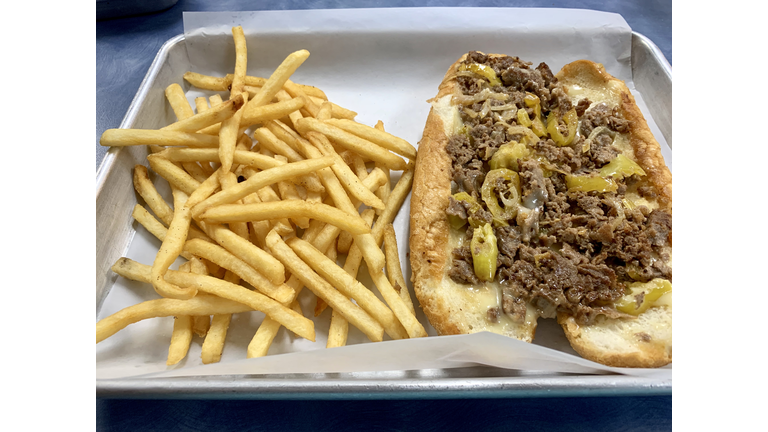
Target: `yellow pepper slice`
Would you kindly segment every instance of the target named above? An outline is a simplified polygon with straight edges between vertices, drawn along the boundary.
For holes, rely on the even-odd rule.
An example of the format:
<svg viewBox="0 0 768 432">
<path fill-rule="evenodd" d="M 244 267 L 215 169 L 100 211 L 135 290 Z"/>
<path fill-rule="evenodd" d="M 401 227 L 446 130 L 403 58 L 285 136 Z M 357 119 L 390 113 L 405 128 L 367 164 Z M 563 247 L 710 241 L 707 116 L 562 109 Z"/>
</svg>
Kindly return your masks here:
<svg viewBox="0 0 768 432">
<path fill-rule="evenodd" d="M 530 126 L 535 134 L 539 137 L 543 137 L 546 133 L 546 129 L 543 123 L 541 115 L 541 105 L 540 98 L 534 94 L 527 92 L 524 101 L 527 107 L 534 109 L 534 119 L 531 120 L 531 124 Z M 520 114 L 518 110 L 518 117 Z M 527 112 L 525 114 L 528 118 Z"/>
<path fill-rule="evenodd" d="M 468 64 L 460 64 L 458 71 L 470 71 L 474 73 L 482 76 L 488 80 L 491 87 L 498 86 L 502 84 L 495 71 L 489 66 L 477 63 L 472 63 Z"/>
<path fill-rule="evenodd" d="M 526 127 L 530 127 L 532 126 L 532 122 L 526 110 L 524 109 L 518 109 L 517 114 L 517 123 L 522 126 Z"/>
<path fill-rule="evenodd" d="M 486 224 L 481 227 L 475 229 L 473 235 L 470 245 L 471 252 L 473 259 L 473 265 L 475 274 L 481 281 L 491 281 L 494 279 L 497 267 L 498 250 L 496 237 L 490 224 Z"/>
<path fill-rule="evenodd" d="M 646 175 L 645 171 L 638 164 L 622 154 L 620 154 L 599 170 L 600 175 L 604 177 L 618 177 L 622 178 L 637 174 L 642 176 Z"/>
<path fill-rule="evenodd" d="M 665 279 L 657 278 L 645 283 L 639 282 L 629 284 L 628 288 L 631 292 L 617 301 L 615 305 L 616 309 L 622 312 L 633 315 L 638 315 L 653 307 L 655 302 L 665 294 L 672 291 L 672 287 L 671 282 Z M 641 303 L 638 305 L 638 296 L 643 294 Z"/>
<path fill-rule="evenodd" d="M 566 175 L 565 177 L 566 185 L 569 191 L 577 191 L 588 192 L 592 191 L 601 192 L 615 192 L 618 188 L 617 184 L 611 179 L 598 176 L 582 175 Z"/>
<path fill-rule="evenodd" d="M 547 118 L 547 130 L 550 136 L 558 146 L 566 146 L 571 144 L 575 138 L 578 125 L 578 117 L 575 108 L 571 108 L 563 117 L 568 132 L 566 136 L 563 136 L 559 129 L 558 118 L 558 111 L 556 110 L 552 111 Z"/>
<path fill-rule="evenodd" d="M 482 207 L 472 196 L 465 192 L 460 192 L 453 195 L 453 198 L 458 201 L 463 201 L 469 204 L 468 219 L 471 226 L 476 228 L 482 225 L 483 222 L 471 216 L 480 209 L 482 209 Z M 467 222 L 460 218 L 448 215 L 449 222 L 453 228 L 458 229 L 464 226 Z"/>
<path fill-rule="evenodd" d="M 494 226 L 509 226 L 508 221 L 515 218 L 519 209 L 521 198 L 520 182 L 518 174 L 514 171 L 504 168 L 498 168 L 488 172 L 481 188 L 481 195 L 492 215 Z M 496 191 L 497 179 L 501 178 L 511 183 L 510 187 L 505 191 Z M 498 201 L 499 197 L 504 205 L 503 209 Z"/>
<path fill-rule="evenodd" d="M 529 157 L 531 154 L 526 145 L 515 141 L 511 141 L 508 143 L 500 146 L 489 162 L 489 166 L 493 170 L 501 168 L 508 168 L 514 171 L 519 171 L 517 160 Z"/>
</svg>

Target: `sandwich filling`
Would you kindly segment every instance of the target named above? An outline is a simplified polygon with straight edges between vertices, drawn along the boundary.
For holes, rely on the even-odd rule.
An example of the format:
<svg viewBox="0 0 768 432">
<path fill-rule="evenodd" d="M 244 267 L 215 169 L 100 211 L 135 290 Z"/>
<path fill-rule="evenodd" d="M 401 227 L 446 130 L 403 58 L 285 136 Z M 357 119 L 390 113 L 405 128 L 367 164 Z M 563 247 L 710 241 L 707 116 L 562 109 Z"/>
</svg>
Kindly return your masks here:
<svg viewBox="0 0 768 432">
<path fill-rule="evenodd" d="M 499 305 L 489 308 L 487 316 L 492 323 L 502 314 L 516 322 L 523 322 L 529 304 L 545 317 L 564 311 L 585 325 L 601 315 L 612 317 L 634 316 L 671 296 L 671 211 L 658 206 L 656 190 L 647 180 L 644 170 L 637 164 L 627 135 L 631 126 L 617 106 L 611 106 L 601 95 L 562 86 L 544 62 L 535 67 L 515 57 L 493 57 L 471 51 L 455 73 L 459 91 L 451 97 L 451 105 L 458 108 L 446 150 L 452 160 L 451 199 L 446 211 L 451 228 L 465 237 L 452 251 L 449 277 L 458 284 L 497 283 L 501 292 Z"/>
</svg>

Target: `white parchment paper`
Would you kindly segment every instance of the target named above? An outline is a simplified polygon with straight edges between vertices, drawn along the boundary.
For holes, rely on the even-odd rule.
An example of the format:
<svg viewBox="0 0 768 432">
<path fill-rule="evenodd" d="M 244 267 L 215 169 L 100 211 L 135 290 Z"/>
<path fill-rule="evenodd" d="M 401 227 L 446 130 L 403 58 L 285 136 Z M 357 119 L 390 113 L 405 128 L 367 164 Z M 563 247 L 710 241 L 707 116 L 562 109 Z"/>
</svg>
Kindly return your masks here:
<svg viewBox="0 0 768 432">
<path fill-rule="evenodd" d="M 312 54 L 291 79 L 322 88 L 332 102 L 358 112 L 358 121 L 372 126 L 381 119 L 389 132 L 417 145 L 430 107 L 426 100 L 434 96 L 446 69 L 461 55 L 471 50 L 514 55 L 535 64 L 546 62 L 554 72 L 571 61 L 584 58 L 603 63 L 609 73 L 624 80 L 635 95 L 671 169 L 672 154 L 632 82 L 630 59 L 631 30 L 620 15 L 583 10 L 545 9 L 396 8 L 392 9 L 365 9 L 202 13 L 184 12 L 184 27 L 190 71 L 219 76 L 232 72 L 235 58 L 230 28 L 239 24 L 244 27 L 248 48 L 248 75 L 268 77 L 289 53 L 304 48 Z M 671 381 L 672 366 L 653 370 L 612 368 L 582 359 L 573 351 L 555 321 L 541 319 L 533 345 L 490 333 L 373 343 L 351 325 L 346 348 L 325 349 L 330 313 L 328 309 L 314 320 L 317 336 L 315 343 L 297 337 L 281 328 L 266 358 L 245 359 L 246 348 L 264 316 L 261 312 L 234 315 L 220 364 L 202 365 L 200 358 L 201 339 L 195 337 L 186 359 L 172 368 L 165 365 L 173 318 L 150 319 L 130 326 L 97 345 L 97 379 L 286 373 L 326 373 L 431 369 L 485 365 L 511 369 L 591 374 L 617 373 Z M 99 319 L 142 301 L 157 298 L 151 286 L 118 278 L 99 312 Z M 127 257 L 150 265 L 161 243 L 139 226 Z M 394 222 L 405 280 L 411 276 L 408 258 L 409 199 Z M 312 316 L 314 296 L 305 289 L 300 298 L 305 316 Z M 213 94 L 184 85 L 191 103 L 196 96 Z M 417 306 L 417 316 L 432 337 L 437 335 Z M 360 281 L 373 288 L 363 264 Z M 393 185 L 400 175 L 393 172 Z"/>
</svg>

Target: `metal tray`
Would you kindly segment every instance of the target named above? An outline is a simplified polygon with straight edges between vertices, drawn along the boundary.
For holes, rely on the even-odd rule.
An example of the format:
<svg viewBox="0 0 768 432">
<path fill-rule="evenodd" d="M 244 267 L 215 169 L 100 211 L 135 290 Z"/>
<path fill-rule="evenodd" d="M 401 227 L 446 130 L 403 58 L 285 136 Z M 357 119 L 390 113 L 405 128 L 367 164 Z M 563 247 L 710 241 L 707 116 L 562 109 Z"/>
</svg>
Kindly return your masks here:
<svg viewBox="0 0 768 432">
<path fill-rule="evenodd" d="M 662 395 L 671 394 L 672 382 L 619 375 L 582 375 L 533 372 L 484 367 L 472 367 L 440 370 L 314 374 L 250 375 L 244 376 L 98 380 L 96 384 L 97 397 L 146 398 L 348 399 L 487 398 L 547 396 L 585 396 Z M 96 306 L 97 312 L 117 277 L 109 269 L 114 262 L 126 253 L 135 233 L 130 214 L 136 200 L 132 187 L 132 167 L 146 161 L 147 149 L 143 146 L 110 149 L 97 171 L 96 180 L 97 231 Z M 182 34 L 167 41 L 159 51 L 130 106 L 120 127 L 160 128 L 173 117 L 164 100 L 164 89 L 187 70 L 188 59 Z M 671 66 L 656 45 L 642 34 L 632 32 L 631 58 L 633 79 L 636 89 L 641 92 L 653 118 L 670 147 L 672 143 L 671 110 Z M 150 107 L 164 106 L 167 112 L 159 114 Z"/>
</svg>

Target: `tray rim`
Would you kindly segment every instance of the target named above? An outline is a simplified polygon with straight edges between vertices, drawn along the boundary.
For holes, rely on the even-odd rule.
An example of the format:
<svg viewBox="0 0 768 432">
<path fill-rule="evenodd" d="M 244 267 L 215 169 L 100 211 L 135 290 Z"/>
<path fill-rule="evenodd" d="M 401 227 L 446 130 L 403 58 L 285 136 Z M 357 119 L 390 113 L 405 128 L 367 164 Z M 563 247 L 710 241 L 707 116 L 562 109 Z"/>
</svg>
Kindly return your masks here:
<svg viewBox="0 0 768 432">
<path fill-rule="evenodd" d="M 317 375 L 350 375 L 348 377 L 319 380 L 315 377 L 305 380 L 288 379 L 281 374 L 267 375 L 263 378 L 252 376 L 153 378 L 149 379 L 135 378 L 106 379 L 96 380 L 96 398 L 147 399 L 235 399 L 290 400 L 398 399 L 508 398 L 610 396 L 663 396 L 672 394 L 672 381 L 609 374 L 601 375 L 578 375 L 572 374 L 530 376 L 486 377 L 411 378 L 394 380 L 388 379 L 354 378 L 355 373 L 345 374 L 312 374 Z M 149 91 L 148 84 L 156 78 L 171 48 L 185 40 L 183 32 L 167 40 L 160 48 L 141 83 L 119 127 L 130 128 L 136 120 L 139 110 Z M 109 149 L 96 172 L 96 196 L 98 197 L 122 147 Z M 641 33 L 632 30 L 632 37 L 641 39 L 649 48 L 671 81 L 672 74 L 671 65 L 656 44 Z M 478 366 L 479 370 L 499 370 L 488 366 Z M 376 374 L 368 371 L 365 375 Z"/>
</svg>

